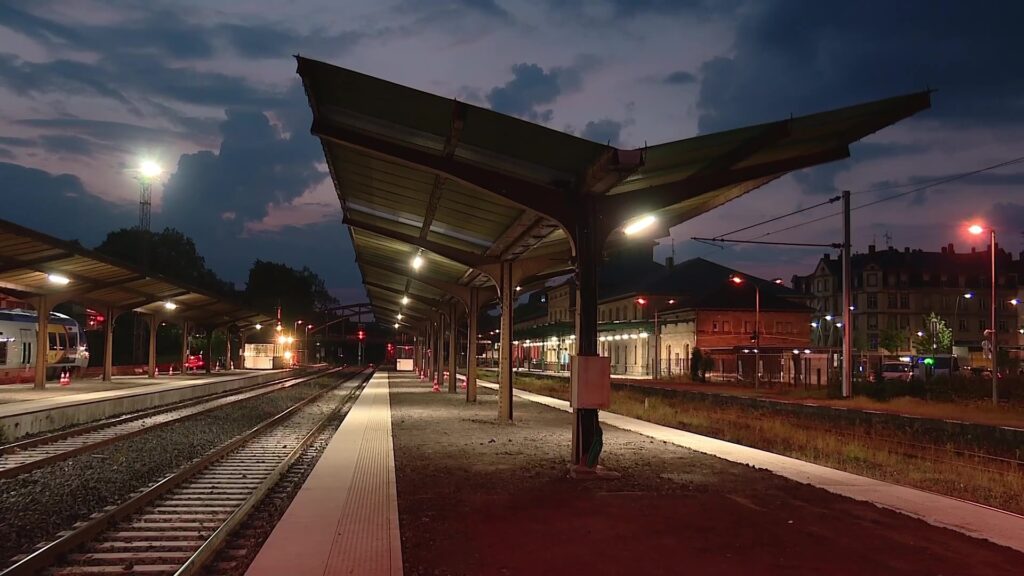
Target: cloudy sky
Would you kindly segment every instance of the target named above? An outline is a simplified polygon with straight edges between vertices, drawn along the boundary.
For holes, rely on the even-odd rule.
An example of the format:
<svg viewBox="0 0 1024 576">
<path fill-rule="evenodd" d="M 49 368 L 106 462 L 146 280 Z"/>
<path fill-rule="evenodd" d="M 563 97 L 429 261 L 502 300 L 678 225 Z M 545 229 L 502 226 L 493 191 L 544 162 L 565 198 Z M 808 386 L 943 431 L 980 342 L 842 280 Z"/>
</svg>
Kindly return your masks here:
<svg viewBox="0 0 1024 576">
<path fill-rule="evenodd" d="M 655 252 L 662 258 L 674 247 L 677 260 L 699 255 L 767 277 L 811 272 L 820 249 L 710 248 L 688 239 L 693 236 L 712 236 L 852 190 L 855 206 L 947 176 L 1024 156 L 1024 60 L 1017 37 L 1024 10 L 1022 2 L 844 2 L 745 0 L 335 0 L 184 1 L 0 0 L 0 217 L 95 247 L 109 230 L 136 223 L 138 191 L 130 170 L 143 158 L 156 158 L 168 172 L 154 188 L 153 229 L 174 226 L 193 237 L 209 265 L 222 277 L 242 284 L 251 262 L 258 257 L 313 268 L 345 302 L 363 299 L 358 276 L 318 142 L 309 135 L 310 114 L 290 56 L 299 53 L 442 95 L 462 99 L 619 147 L 637 147 L 928 88 L 936 89 L 932 108 L 855 146 L 852 159 L 789 176 L 674 230 Z M 871 242 L 934 249 L 950 241 L 968 247 L 961 224 L 976 217 L 996 224 L 1007 249 L 1022 250 L 1024 163 L 922 190 L 854 213 L 854 244 L 861 251 Z M 833 218 L 765 237 L 782 241 L 834 242 L 840 238 L 840 219 Z M 750 239 L 829 212 L 823 209 L 735 236 Z"/>
</svg>

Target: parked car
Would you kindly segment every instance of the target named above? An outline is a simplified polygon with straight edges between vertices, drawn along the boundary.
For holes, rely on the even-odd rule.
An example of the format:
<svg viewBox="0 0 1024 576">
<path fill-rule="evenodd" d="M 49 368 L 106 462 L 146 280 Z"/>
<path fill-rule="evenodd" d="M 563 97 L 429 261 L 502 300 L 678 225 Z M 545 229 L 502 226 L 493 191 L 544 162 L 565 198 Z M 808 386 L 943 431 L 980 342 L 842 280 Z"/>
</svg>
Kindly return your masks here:
<svg viewBox="0 0 1024 576">
<path fill-rule="evenodd" d="M 882 363 L 881 374 L 882 381 L 889 380 L 910 381 L 913 376 L 913 367 L 910 362 L 894 361 Z"/>
</svg>

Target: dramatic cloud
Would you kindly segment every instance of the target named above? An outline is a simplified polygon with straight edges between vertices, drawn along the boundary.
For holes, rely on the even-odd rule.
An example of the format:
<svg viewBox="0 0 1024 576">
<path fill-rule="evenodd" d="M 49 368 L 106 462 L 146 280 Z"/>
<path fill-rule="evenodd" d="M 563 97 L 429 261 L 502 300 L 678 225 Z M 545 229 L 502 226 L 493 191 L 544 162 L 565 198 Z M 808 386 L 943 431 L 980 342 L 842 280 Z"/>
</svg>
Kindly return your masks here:
<svg viewBox="0 0 1024 576">
<path fill-rule="evenodd" d="M 14 221 L 23 226 L 53 232 L 60 231 L 59 236 L 69 239 L 77 239 L 87 245 L 96 245 L 112 227 L 132 226 L 135 212 L 131 209 L 113 204 L 87 191 L 78 177 L 70 174 L 55 174 L 14 164 L 0 162 L 0 190 L 4 190 L 3 201 L 0 205 L 0 217 Z"/>
<path fill-rule="evenodd" d="M 680 70 L 668 74 L 663 80 L 664 84 L 677 85 L 687 85 L 696 83 L 697 79 L 695 75 L 689 72 Z"/>
<path fill-rule="evenodd" d="M 738 23 L 733 56 L 713 58 L 701 67 L 700 131 L 708 132 L 787 117 L 923 89 L 938 88 L 937 105 L 926 117 L 958 122 L 1024 122 L 1024 59 L 1009 56 L 1019 52 L 1019 24 L 1024 17 L 1024 4 L 1003 2 L 979 10 L 977 6 L 952 0 L 932 2 L 926 10 L 916 3 L 875 1 L 838 3 L 809 1 L 751 3 Z"/>
<path fill-rule="evenodd" d="M 597 62 L 594 57 L 581 57 L 574 65 L 567 67 L 554 67 L 546 71 L 538 64 L 522 63 L 513 65 L 511 69 L 514 78 L 503 85 L 493 88 L 486 94 L 486 99 L 491 108 L 497 111 L 522 117 L 537 122 L 551 122 L 554 110 L 542 107 L 554 103 L 561 95 L 579 90 L 582 85 L 582 74 L 596 66 Z"/>
<path fill-rule="evenodd" d="M 581 137 L 597 142 L 614 146 L 620 145 L 620 135 L 624 123 L 607 118 L 596 121 L 591 121 L 587 123 L 581 133 Z"/>
</svg>

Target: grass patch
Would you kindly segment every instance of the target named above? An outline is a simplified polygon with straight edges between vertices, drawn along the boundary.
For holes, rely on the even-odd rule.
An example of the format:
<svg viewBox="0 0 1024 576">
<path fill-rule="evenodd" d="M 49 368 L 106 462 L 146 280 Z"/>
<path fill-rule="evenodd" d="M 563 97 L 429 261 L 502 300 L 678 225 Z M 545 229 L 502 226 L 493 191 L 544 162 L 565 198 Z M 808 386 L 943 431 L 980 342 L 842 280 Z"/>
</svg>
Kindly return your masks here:
<svg viewBox="0 0 1024 576">
<path fill-rule="evenodd" d="M 825 429 L 820 421 L 789 414 L 783 416 L 767 408 L 762 410 L 646 394 L 641 390 L 612 390 L 610 411 L 620 414 L 792 457 L 868 477 L 926 490 L 987 505 L 1019 514 L 1024 514 L 1024 474 L 1021 470 L 1003 471 L 989 463 L 967 455 L 959 455 L 939 449 L 909 449 L 889 441 L 916 442 L 917 438 L 902 430 L 876 428 L 869 430 L 847 424 L 829 423 L 830 429 Z M 877 410 L 883 407 L 893 411 L 937 418 L 967 419 L 966 414 L 1000 415 L 999 407 L 944 405 L 913 398 L 902 398 L 885 403 L 859 398 L 836 403 L 847 407 Z M 515 374 L 515 387 L 539 394 L 567 400 L 570 394 L 568 380 L 530 374 Z M 482 370 L 480 377 L 495 382 L 495 370 Z"/>
</svg>

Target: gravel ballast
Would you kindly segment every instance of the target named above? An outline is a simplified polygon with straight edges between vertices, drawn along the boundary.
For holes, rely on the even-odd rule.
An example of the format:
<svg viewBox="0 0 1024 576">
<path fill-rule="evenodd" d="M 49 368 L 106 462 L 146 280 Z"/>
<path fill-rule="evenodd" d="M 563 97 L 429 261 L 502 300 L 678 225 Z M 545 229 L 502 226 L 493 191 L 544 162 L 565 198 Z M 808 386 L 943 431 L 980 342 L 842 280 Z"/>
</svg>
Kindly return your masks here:
<svg viewBox="0 0 1024 576">
<path fill-rule="evenodd" d="M 0 565 L 9 565 L 13 556 L 30 551 L 36 544 L 52 540 L 60 531 L 70 529 L 74 524 L 107 507 L 118 504 L 134 493 L 151 485 L 183 466 L 319 390 L 331 385 L 337 377 L 326 377 L 187 419 L 182 422 L 7 480 L 0 482 Z"/>
</svg>

